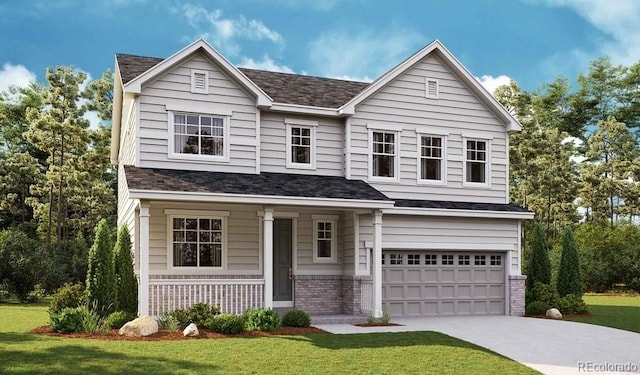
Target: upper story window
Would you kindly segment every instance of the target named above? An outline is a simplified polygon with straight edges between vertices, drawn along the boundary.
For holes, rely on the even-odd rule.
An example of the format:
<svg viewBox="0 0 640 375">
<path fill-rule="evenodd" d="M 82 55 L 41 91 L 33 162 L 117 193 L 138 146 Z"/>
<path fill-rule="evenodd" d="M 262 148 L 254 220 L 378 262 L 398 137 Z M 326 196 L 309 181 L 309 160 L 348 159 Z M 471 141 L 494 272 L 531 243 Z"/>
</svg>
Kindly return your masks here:
<svg viewBox="0 0 640 375">
<path fill-rule="evenodd" d="M 199 70 L 191 69 L 191 93 L 208 94 L 209 92 L 209 87 L 208 83 L 209 79 L 209 72 L 204 70 Z"/>
<path fill-rule="evenodd" d="M 337 258 L 337 219 L 330 215 L 313 215 L 314 230 L 313 257 L 314 262 L 336 262 Z"/>
<path fill-rule="evenodd" d="M 465 182 L 469 183 L 488 184 L 488 169 L 487 165 L 488 155 L 488 148 L 489 144 L 487 140 L 483 140 L 465 139 Z"/>
<path fill-rule="evenodd" d="M 176 158 L 207 162 L 216 161 L 221 161 L 225 162 L 229 160 L 229 118 L 232 112 L 222 110 L 218 113 L 194 112 L 207 109 L 193 105 L 187 105 L 183 106 L 167 106 L 169 119 L 169 158 Z"/>
<path fill-rule="evenodd" d="M 426 78 L 426 98 L 438 99 L 439 97 L 439 80 L 430 78 Z"/>
<path fill-rule="evenodd" d="M 286 153 L 287 160 L 286 164 L 287 168 L 315 169 L 316 147 L 316 132 L 317 122 L 312 121 L 289 119 L 285 119 L 287 136 L 286 145 L 287 152 Z"/>
<path fill-rule="evenodd" d="M 397 178 L 398 150 L 397 143 L 398 134 L 394 131 L 373 130 L 371 133 L 371 177 L 392 178 Z"/>
<path fill-rule="evenodd" d="M 445 138 L 442 136 L 420 135 L 419 138 L 419 180 L 423 182 L 444 182 L 444 174 L 446 170 L 444 157 L 445 153 Z"/>
</svg>

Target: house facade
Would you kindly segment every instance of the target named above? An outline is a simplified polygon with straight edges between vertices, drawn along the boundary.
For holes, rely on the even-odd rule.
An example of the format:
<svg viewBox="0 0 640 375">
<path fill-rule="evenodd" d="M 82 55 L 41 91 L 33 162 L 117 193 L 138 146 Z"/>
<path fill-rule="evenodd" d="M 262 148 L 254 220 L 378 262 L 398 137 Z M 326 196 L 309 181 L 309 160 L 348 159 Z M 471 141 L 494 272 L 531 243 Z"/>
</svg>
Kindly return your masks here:
<svg viewBox="0 0 640 375">
<path fill-rule="evenodd" d="M 533 214 L 508 202 L 509 133 L 520 130 L 519 124 L 438 41 L 433 42 L 373 82 L 365 83 L 237 68 L 202 39 L 165 59 L 120 54 L 116 56 L 111 159 L 118 167 L 118 223 L 127 225 L 132 235 L 139 286 L 140 315 L 155 315 L 201 301 L 219 305 L 224 312 L 241 313 L 250 307 L 299 308 L 313 314 L 371 314 L 379 318 L 384 310 L 395 316 L 478 314 L 524 314 L 524 277 L 521 273 L 521 223 Z"/>
</svg>

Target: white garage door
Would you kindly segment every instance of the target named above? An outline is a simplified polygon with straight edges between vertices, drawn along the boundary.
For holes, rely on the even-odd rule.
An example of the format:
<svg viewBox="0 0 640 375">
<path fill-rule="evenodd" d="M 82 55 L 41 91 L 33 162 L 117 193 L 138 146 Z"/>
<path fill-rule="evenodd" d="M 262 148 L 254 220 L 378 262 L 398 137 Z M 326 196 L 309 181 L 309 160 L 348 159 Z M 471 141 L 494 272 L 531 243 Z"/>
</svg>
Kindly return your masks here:
<svg viewBox="0 0 640 375">
<path fill-rule="evenodd" d="M 505 281 L 504 254 L 482 252 L 444 252 L 422 251 L 398 251 L 384 250 L 383 255 L 383 264 L 382 268 L 383 278 L 383 309 L 393 316 L 468 315 L 504 314 L 505 302 Z"/>
</svg>

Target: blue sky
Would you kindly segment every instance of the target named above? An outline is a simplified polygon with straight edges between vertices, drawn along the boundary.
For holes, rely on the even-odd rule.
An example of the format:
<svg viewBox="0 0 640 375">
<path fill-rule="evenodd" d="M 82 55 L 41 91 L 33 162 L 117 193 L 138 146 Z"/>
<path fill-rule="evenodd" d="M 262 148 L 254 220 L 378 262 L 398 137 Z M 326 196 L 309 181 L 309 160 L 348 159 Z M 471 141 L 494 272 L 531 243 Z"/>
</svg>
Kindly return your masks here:
<svg viewBox="0 0 640 375">
<path fill-rule="evenodd" d="M 343 0 L 230 0 L 208 1 L 184 0 L 4 0 L 0 5 L 0 91 L 10 84 L 22 85 L 34 78 L 42 82 L 48 65 L 71 65 L 96 77 L 114 64 L 114 53 L 120 52 L 160 57 L 167 57 L 202 35 L 234 64 L 255 68 L 361 80 L 373 80 L 434 39 L 439 39 L 477 77 L 490 89 L 513 78 L 526 90 L 535 90 L 558 75 L 563 75 L 574 81 L 577 74 L 586 71 L 589 61 L 606 54 L 616 63 L 628 65 L 640 60 L 640 0 L 393 0 L 389 1 Z"/>
</svg>

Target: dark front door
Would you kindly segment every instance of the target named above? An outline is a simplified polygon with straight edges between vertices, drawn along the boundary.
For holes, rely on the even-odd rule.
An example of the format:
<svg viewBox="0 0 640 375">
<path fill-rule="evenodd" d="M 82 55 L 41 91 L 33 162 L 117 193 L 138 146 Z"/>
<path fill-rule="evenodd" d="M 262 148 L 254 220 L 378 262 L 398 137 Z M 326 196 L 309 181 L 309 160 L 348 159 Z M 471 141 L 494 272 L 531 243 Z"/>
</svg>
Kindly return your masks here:
<svg viewBox="0 0 640 375">
<path fill-rule="evenodd" d="M 292 219 L 275 219 L 273 225 L 273 276 L 274 280 L 273 297 L 273 301 L 292 301 Z"/>
</svg>

